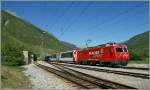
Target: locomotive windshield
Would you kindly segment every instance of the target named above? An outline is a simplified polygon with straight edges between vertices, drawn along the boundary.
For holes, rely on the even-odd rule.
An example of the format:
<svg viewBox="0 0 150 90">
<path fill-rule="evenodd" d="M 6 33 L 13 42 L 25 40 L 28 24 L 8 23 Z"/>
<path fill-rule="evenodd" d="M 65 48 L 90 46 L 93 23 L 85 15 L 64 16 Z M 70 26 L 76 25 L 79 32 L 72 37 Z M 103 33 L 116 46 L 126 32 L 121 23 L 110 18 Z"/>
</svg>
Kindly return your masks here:
<svg viewBox="0 0 150 90">
<path fill-rule="evenodd" d="M 121 48 L 116 48 L 116 52 L 123 52 L 123 49 Z"/>
<path fill-rule="evenodd" d="M 116 48 L 116 52 L 127 52 L 127 48 Z"/>
</svg>

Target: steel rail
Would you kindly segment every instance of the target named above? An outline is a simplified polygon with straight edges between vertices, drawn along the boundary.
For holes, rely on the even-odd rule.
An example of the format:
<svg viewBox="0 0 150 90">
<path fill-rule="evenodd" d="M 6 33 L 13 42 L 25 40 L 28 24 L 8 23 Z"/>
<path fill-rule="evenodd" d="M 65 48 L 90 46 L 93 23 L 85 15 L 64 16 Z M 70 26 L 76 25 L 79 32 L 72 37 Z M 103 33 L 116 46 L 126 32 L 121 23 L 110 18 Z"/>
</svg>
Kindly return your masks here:
<svg viewBox="0 0 150 90">
<path fill-rule="evenodd" d="M 64 72 L 70 73 L 70 75 L 72 75 L 84 80 L 86 80 L 90 82 L 103 88 L 104 89 L 109 89 L 107 88 L 112 89 L 135 89 L 137 88 L 125 85 L 115 82 L 100 78 L 89 75 L 75 70 L 68 68 L 62 65 L 55 64 L 51 64 L 54 66 L 60 69 Z"/>
<path fill-rule="evenodd" d="M 145 68 L 135 67 L 121 67 L 119 68 L 127 69 L 131 69 L 144 70 L 149 70 L 149 68 Z"/>
<path fill-rule="evenodd" d="M 132 72 L 121 71 L 106 69 L 96 68 L 92 67 L 88 67 L 84 66 L 85 67 L 81 66 L 71 65 L 56 63 L 58 64 L 71 67 L 79 68 L 83 69 L 96 71 L 100 72 L 104 72 L 117 74 L 129 76 L 137 77 L 147 79 L 149 79 L 149 74 L 136 73 Z M 54 63 L 53 62 L 53 64 L 54 64 Z"/>
<path fill-rule="evenodd" d="M 148 72 L 149 68 L 146 68 L 146 67 L 132 67 L 132 66 L 128 67 L 127 66 L 105 66 L 104 65 L 102 66 L 102 65 L 95 65 L 95 66 L 99 66 L 99 67 L 107 67 L 107 68 L 136 69 L 136 70 L 147 70 Z M 92 66 L 87 64 L 86 65 L 81 65 L 81 66 Z M 75 63 L 68 63 L 73 65 L 77 65 Z M 80 65 L 80 64 L 79 64 Z"/>
<path fill-rule="evenodd" d="M 94 89 L 98 88 L 99 90 L 100 87 L 94 84 L 82 79 L 69 74 L 70 73 L 64 72 L 63 72 L 60 70 L 55 69 L 47 66 L 35 63 L 35 65 L 36 65 L 41 68 L 55 74 L 70 81 L 78 85 L 84 89 Z"/>
</svg>

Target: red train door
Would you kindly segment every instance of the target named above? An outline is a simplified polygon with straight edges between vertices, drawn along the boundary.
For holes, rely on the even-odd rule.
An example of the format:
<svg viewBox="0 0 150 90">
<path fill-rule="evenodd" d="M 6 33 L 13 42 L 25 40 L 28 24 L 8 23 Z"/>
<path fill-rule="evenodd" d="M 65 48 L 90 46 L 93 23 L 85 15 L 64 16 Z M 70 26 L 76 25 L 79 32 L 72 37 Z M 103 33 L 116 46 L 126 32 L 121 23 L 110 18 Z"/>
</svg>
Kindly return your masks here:
<svg viewBox="0 0 150 90">
<path fill-rule="evenodd" d="M 121 47 L 116 47 L 116 56 L 118 60 L 124 60 L 124 53 L 125 55 L 123 48 Z"/>
<path fill-rule="evenodd" d="M 79 63 L 80 61 L 80 52 L 82 51 L 76 50 L 74 51 L 73 52 L 73 60 L 75 63 Z"/>
<path fill-rule="evenodd" d="M 107 47 L 103 48 L 104 50 L 104 55 L 103 56 L 104 60 L 111 60 L 112 58 L 112 51 L 111 47 Z"/>
</svg>

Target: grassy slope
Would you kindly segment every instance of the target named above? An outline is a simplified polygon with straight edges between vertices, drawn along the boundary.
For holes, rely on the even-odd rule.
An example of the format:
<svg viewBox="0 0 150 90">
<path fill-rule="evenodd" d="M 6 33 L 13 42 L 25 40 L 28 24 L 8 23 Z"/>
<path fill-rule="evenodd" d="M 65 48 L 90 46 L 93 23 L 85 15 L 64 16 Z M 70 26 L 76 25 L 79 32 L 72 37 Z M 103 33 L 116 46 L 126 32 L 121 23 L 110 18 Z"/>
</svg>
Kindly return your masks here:
<svg viewBox="0 0 150 90">
<path fill-rule="evenodd" d="M 28 77 L 24 75 L 23 70 L 24 72 L 24 68 L 19 66 L 13 67 L 15 66 L 4 66 L 2 65 L 1 71 L 2 69 L 1 76 L 2 84 L 1 82 L 2 88 L 18 89 L 30 89 L 31 87 L 31 83 Z"/>
<path fill-rule="evenodd" d="M 73 49 L 80 49 L 78 47 L 70 43 L 63 41 L 60 42 L 66 46 L 71 47 Z"/>
<path fill-rule="evenodd" d="M 126 43 L 127 44 L 129 48 L 130 54 L 134 54 L 133 53 L 140 57 L 141 58 L 143 59 L 137 60 L 139 59 L 135 60 L 130 60 L 129 64 L 130 63 L 140 63 L 138 64 L 142 63 L 140 64 L 146 64 L 147 63 L 148 65 L 149 61 L 149 57 L 148 59 L 149 55 L 149 31 L 142 33 L 135 36 L 128 40 Z"/>
<path fill-rule="evenodd" d="M 130 50 L 132 50 L 137 53 L 140 57 L 148 57 L 149 53 L 149 31 L 142 33 L 133 37 L 126 42 L 126 43 Z"/>
<path fill-rule="evenodd" d="M 17 45 L 18 47 L 18 45 L 25 46 L 25 49 L 35 51 L 33 52 L 38 53 L 40 51 L 41 41 L 41 35 L 43 31 L 29 23 L 21 19 L 10 14 L 6 12 L 2 11 L 2 40 L 2 44 L 6 44 L 9 43 L 13 45 Z M 63 44 L 59 42 L 59 40 L 52 35 L 47 33 L 47 34 L 44 35 L 44 46 L 46 53 L 48 50 L 48 53 L 52 53 L 56 51 L 57 50 L 61 50 L 59 49 L 64 50 L 71 49 L 70 47 L 66 46 Z M 5 24 L 6 20 L 8 22 L 6 26 Z"/>
</svg>

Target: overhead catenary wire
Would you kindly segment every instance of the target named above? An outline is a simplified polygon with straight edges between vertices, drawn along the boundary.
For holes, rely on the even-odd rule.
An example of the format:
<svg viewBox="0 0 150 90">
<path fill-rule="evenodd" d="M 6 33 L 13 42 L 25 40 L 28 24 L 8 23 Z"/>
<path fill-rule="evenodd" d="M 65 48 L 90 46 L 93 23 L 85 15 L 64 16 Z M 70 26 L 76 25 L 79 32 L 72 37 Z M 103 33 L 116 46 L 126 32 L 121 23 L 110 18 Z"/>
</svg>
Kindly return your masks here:
<svg viewBox="0 0 150 90">
<path fill-rule="evenodd" d="M 139 28 L 144 27 L 142 26 L 146 24 L 145 23 L 144 23 L 137 25 L 136 29 L 137 28 Z M 120 43 L 120 41 L 117 42 L 118 43 Z M 117 41 L 112 41 L 115 42 Z M 121 41 L 122 42 L 123 42 L 125 41 Z M 135 35 L 137 35 L 136 33 Z M 95 39 L 94 37 L 93 39 Z M 134 28 L 133 27 L 133 29 L 134 29 Z M 139 32 L 139 34 L 140 34 L 140 33 Z M 97 36 L 98 38 L 98 35 Z M 131 38 L 131 37 L 130 36 L 130 38 Z"/>
<path fill-rule="evenodd" d="M 92 41 L 91 39 L 87 39 L 86 42 L 86 47 L 88 48 L 89 43 L 93 42 Z"/>
<path fill-rule="evenodd" d="M 64 30 L 64 28 L 61 28 L 60 31 L 60 37 L 65 33 L 63 32 Z"/>
<path fill-rule="evenodd" d="M 141 5 L 142 4 L 137 4 L 139 5 L 136 5 L 122 12 L 121 13 L 114 16 L 105 20 L 104 22 L 100 24 L 98 23 L 90 28 L 88 28 L 88 31 L 87 29 L 85 33 L 89 33 L 87 31 L 93 32 L 95 30 L 92 29 L 95 28 L 93 29 L 97 28 L 98 28 L 98 29 L 96 29 L 95 31 L 99 30 L 100 27 L 101 28 L 100 26 L 105 25 L 105 24 L 113 21 L 117 19 L 117 18 L 121 18 L 120 17 L 125 15 L 132 11 L 133 10 Z M 91 29 L 92 31 L 90 31 Z"/>
<path fill-rule="evenodd" d="M 93 2 L 88 2 L 88 3 L 82 10 L 74 20 L 67 26 L 63 32 L 64 35 L 65 33 L 65 32 L 69 30 L 69 27 L 70 29 L 72 25 L 76 23 L 79 19 L 79 17 L 81 17 L 85 12 L 91 4 Z"/>
<path fill-rule="evenodd" d="M 103 28 L 98 26 L 106 25 L 104 24 L 112 22 L 118 18 L 120 18 L 122 16 L 127 14 L 131 11 L 135 9 L 135 8 L 140 6 L 141 5 L 137 5 L 133 7 L 127 10 L 126 10 L 119 14 L 115 16 L 111 19 L 108 19 L 103 23 L 99 25 L 98 23 L 95 27 L 94 26 L 92 27 L 88 30 L 85 30 L 87 31 L 81 34 L 84 34 L 91 32 L 95 32 L 97 33 L 97 30 L 101 31 L 100 30 L 100 28 Z M 89 38 L 89 36 L 85 36 L 88 38 L 93 39 L 97 37 L 98 36 L 100 35 L 96 35 L 92 34 L 92 36 L 91 34 Z M 92 28 L 97 28 L 99 28 L 94 30 L 93 30 Z M 108 28 L 110 28 L 109 26 Z M 117 23 L 118 23 L 118 22 L 117 21 Z M 96 27 L 96 26 L 97 26 L 98 27 Z M 87 32 L 88 31 L 90 32 Z M 80 33 L 81 33 L 81 32 L 80 31 Z M 84 36 L 85 35 L 83 35 L 83 36 Z M 91 30 L 92 30 L 92 31 L 91 31 Z"/>
<path fill-rule="evenodd" d="M 137 25 L 136 29 L 137 28 L 139 28 L 144 27 L 142 26 L 146 24 L 145 23 L 144 23 Z M 98 37 L 99 37 L 101 36 L 97 35 L 96 36 L 89 39 L 93 40 Z M 111 42 L 115 42 L 117 41 L 109 41 Z M 118 43 L 120 43 L 120 42 L 116 42 Z M 109 37 L 108 35 L 107 38 Z M 122 42 L 124 42 L 123 40 Z"/>
<path fill-rule="evenodd" d="M 85 34 L 85 33 L 93 32 L 93 28 L 97 27 L 96 28 L 99 28 L 99 26 L 105 25 L 106 23 L 111 22 L 117 19 L 117 18 L 119 18 L 120 16 L 127 14 L 128 12 L 130 12 L 131 9 L 134 9 L 135 7 L 138 7 L 141 4 L 135 5 L 134 7 L 132 7 L 130 9 L 128 9 L 120 13 L 121 13 L 114 16 L 105 20 L 104 23 L 101 24 L 101 25 L 99 25 L 99 23 L 96 24 L 97 24 L 91 27 L 89 30 L 86 30 L 86 32 L 85 31 L 82 33 L 82 31 L 80 31 L 80 33 Z M 68 31 L 70 27 L 71 28 L 71 26 L 75 23 L 77 23 L 78 20 L 80 20 L 77 18 L 77 19 L 75 19 L 76 20 L 69 24 L 67 28 L 65 28 L 65 30 L 62 33 L 64 33 L 62 34 L 63 35 L 66 31 Z M 83 15 L 83 13 L 80 13 L 79 16 L 81 17 Z M 84 8 L 82 12 L 85 12 L 85 10 L 84 9 L 86 9 L 87 7 Z M 95 19 L 96 16 L 93 17 Z M 96 31 L 100 29 L 97 29 Z M 87 6 L 89 6 L 88 4 Z M 91 29 L 92 31 L 90 31 Z M 80 15 L 80 14 L 82 14 Z M 90 4 L 90 3 L 89 3 Z M 98 15 L 99 16 L 99 15 Z M 89 32 L 88 32 L 89 31 Z M 89 38 L 89 37 L 88 38 Z"/>
<path fill-rule="evenodd" d="M 118 18 L 120 18 L 120 16 L 128 14 L 128 12 L 132 11 L 137 7 L 141 6 L 141 4 L 137 4 L 139 5 L 136 5 L 133 7 L 125 11 L 118 15 L 117 14 L 115 18 L 114 16 L 114 18 L 110 20 L 108 18 L 108 21 L 103 23 L 103 24 L 100 25 L 100 26 L 110 22 L 111 22 L 117 19 Z M 87 38 L 82 40 L 84 41 L 90 39 L 93 41 L 96 37 L 99 37 L 99 35 L 91 34 L 92 35 L 88 36 L 89 35 L 85 36 Z M 92 32 L 95 32 L 98 33 L 96 32 L 97 30 L 102 31 L 98 29 L 97 29 L 94 31 L 93 29 Z M 87 30 L 86 29 L 86 33 L 90 33 L 88 32 L 87 31 L 89 30 Z M 79 33 L 86 34 L 83 32 L 84 33 L 81 32 Z M 84 36 L 85 35 L 81 36 L 84 37 Z M 98 28 L 99 28 L 99 26 L 97 27 Z M 109 26 L 108 28 L 110 28 Z M 127 20 L 127 19 L 126 18 L 126 20 Z M 94 27 L 93 26 L 93 28 L 94 28 Z M 102 27 L 100 27 L 100 28 L 101 28 Z M 90 32 L 91 32 L 91 31 L 90 30 Z"/>
<path fill-rule="evenodd" d="M 74 0 L 73 2 L 72 0 L 70 5 L 67 6 L 69 7 L 66 7 L 66 8 L 63 13 L 64 14 L 62 14 L 59 16 L 57 18 L 53 24 L 52 23 L 49 29 L 51 31 L 52 31 L 54 26 L 60 21 L 71 8 L 74 4 Z"/>
</svg>

